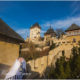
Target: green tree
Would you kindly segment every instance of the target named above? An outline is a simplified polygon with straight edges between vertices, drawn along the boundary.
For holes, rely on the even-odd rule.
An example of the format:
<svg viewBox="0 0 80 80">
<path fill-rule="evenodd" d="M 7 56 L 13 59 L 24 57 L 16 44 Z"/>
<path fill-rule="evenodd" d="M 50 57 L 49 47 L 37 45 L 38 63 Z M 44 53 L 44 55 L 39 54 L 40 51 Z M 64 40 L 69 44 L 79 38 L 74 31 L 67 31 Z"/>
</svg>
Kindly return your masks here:
<svg viewBox="0 0 80 80">
<path fill-rule="evenodd" d="M 77 47 L 73 47 L 72 49 L 72 53 L 73 57 L 76 57 L 77 55 Z"/>
<path fill-rule="evenodd" d="M 65 74 L 65 78 L 68 79 L 71 77 L 71 70 L 69 61 L 67 62 L 65 62 L 64 70 Z"/>
<path fill-rule="evenodd" d="M 72 77 L 73 78 L 80 78 L 80 55 L 76 56 L 75 60 L 73 57 L 74 63 L 71 64 L 73 64 Z"/>
<path fill-rule="evenodd" d="M 56 44 L 54 43 L 50 46 L 50 50 L 54 49 L 56 46 Z"/>
<path fill-rule="evenodd" d="M 64 68 L 65 60 L 65 56 L 63 54 L 61 58 L 57 60 L 56 65 L 55 71 L 57 76 L 55 77 L 59 79 L 60 78 L 65 79 L 66 76 L 64 72 Z"/>
<path fill-rule="evenodd" d="M 80 79 L 80 47 L 73 47 L 72 51 L 72 55 L 69 60 L 70 61 L 66 61 L 65 59 L 65 55 L 64 57 L 65 52 L 63 50 L 62 52 L 62 56 L 58 59 L 57 60 L 55 64 L 55 69 L 53 65 L 53 67 L 50 67 L 50 71 L 48 73 L 48 78 L 51 79 Z M 46 73 L 47 73 L 47 72 L 46 71 Z"/>
</svg>

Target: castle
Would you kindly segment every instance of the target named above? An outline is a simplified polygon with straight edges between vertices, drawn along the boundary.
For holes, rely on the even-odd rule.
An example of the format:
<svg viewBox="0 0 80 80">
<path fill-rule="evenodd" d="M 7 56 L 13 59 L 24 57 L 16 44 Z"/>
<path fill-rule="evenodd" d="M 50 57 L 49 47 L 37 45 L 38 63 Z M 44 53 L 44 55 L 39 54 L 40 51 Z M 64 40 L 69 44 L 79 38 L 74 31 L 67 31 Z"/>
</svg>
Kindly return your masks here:
<svg viewBox="0 0 80 80">
<path fill-rule="evenodd" d="M 67 28 L 64 33 L 65 34 L 62 34 L 58 39 L 57 34 L 57 33 L 50 25 L 50 27 L 44 34 L 44 39 L 42 40 L 38 39 L 41 38 L 40 33 L 35 35 L 36 37 L 33 37 L 36 39 L 31 39 L 31 38 L 30 36 L 29 39 L 31 41 L 35 43 L 33 44 L 38 44 L 38 46 L 37 47 L 43 50 L 48 49 L 49 48 L 49 54 L 38 58 L 35 60 L 31 60 L 27 62 L 31 65 L 32 72 L 33 71 L 34 71 L 38 72 L 42 75 L 47 66 L 55 65 L 56 60 L 62 56 L 62 54 L 63 50 L 65 54 L 64 54 L 66 58 L 67 62 L 70 58 L 71 56 L 72 51 L 71 53 L 73 46 L 77 46 L 78 48 L 79 44 L 78 46 L 78 42 L 80 42 L 80 26 L 76 25 L 77 24 L 73 24 Z M 41 30 L 42 29 L 37 26 L 34 26 L 36 27 L 32 28 L 33 29 L 33 33 L 36 33 L 34 32 L 37 27 L 39 30 L 40 32 Z M 56 45 L 56 47 L 51 49 L 50 48 L 50 47 L 54 46 L 54 42 Z M 32 36 L 31 33 L 31 31 L 30 32 L 31 37 Z M 38 38 L 37 36 L 38 34 L 39 36 Z M 38 23 L 37 25 L 39 25 Z M 35 65 L 34 63 L 35 61 Z M 30 29 L 31 30 L 31 27 Z M 43 53 L 44 55 L 44 52 Z"/>
<path fill-rule="evenodd" d="M 39 40 L 40 38 L 40 34 L 41 28 L 39 24 L 37 23 L 36 23 L 32 25 L 30 29 L 30 40 L 34 41 L 35 40 Z"/>
<path fill-rule="evenodd" d="M 73 24 L 65 30 L 65 33 L 62 38 L 58 39 L 54 39 L 54 42 L 57 44 L 66 44 L 70 43 L 71 44 L 80 42 L 80 27 L 78 25 L 74 24 Z"/>
<path fill-rule="evenodd" d="M 41 38 L 40 34 L 41 28 L 39 24 L 37 23 L 36 23 L 32 25 L 30 29 L 30 36 L 29 40 L 35 43 L 38 43 L 43 42 L 43 44 L 49 43 L 51 45 L 53 42 L 57 44 L 57 45 L 65 43 L 65 44 L 68 43 L 78 43 L 80 40 L 80 26 L 79 26 L 75 24 L 73 24 L 65 30 L 65 34 L 61 35 L 63 36 L 58 39 L 56 33 L 53 28 L 52 29 L 50 25 L 50 27 L 44 34 L 44 40 L 42 41 L 40 40 Z"/>
</svg>

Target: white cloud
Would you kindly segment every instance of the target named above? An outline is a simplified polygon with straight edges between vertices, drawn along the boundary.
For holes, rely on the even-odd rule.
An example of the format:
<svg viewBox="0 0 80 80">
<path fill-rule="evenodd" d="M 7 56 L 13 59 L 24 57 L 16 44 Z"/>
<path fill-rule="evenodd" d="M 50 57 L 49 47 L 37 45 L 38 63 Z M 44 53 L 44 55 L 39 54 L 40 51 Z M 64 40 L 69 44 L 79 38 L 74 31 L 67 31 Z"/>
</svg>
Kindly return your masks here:
<svg viewBox="0 0 80 80">
<path fill-rule="evenodd" d="M 41 34 L 45 33 L 47 31 L 45 30 L 41 30 Z"/>
<path fill-rule="evenodd" d="M 51 21 L 47 21 L 45 25 L 45 23 L 40 25 L 42 26 L 40 27 L 44 26 L 43 27 L 47 26 L 45 27 L 49 27 L 51 23 Z"/>
<path fill-rule="evenodd" d="M 41 36 L 43 37 L 45 32 L 47 31 L 45 30 L 41 30 Z"/>
<path fill-rule="evenodd" d="M 26 37 L 29 36 L 29 34 L 30 30 L 28 29 L 20 29 L 16 31 L 19 35 L 20 34 L 24 39 L 28 38 Z"/>
<path fill-rule="evenodd" d="M 53 21 L 55 20 L 45 22 L 44 24 L 41 24 L 42 29 L 41 30 L 41 36 L 44 36 L 44 34 L 49 27 L 50 27 L 50 23 L 51 25 L 54 29 L 60 28 L 64 28 L 65 29 L 69 27 L 70 25 L 74 23 L 80 26 L 80 17 L 71 17 L 73 18 L 69 18 Z M 28 35 L 29 37 L 30 29 L 26 29 L 22 28 L 24 29 L 20 29 L 15 32 L 19 33 L 25 40 L 27 37 Z"/>
<path fill-rule="evenodd" d="M 26 37 L 29 36 L 30 32 L 30 29 L 20 29 L 16 31 L 19 35 L 20 34 L 24 39 L 28 38 Z M 41 36 L 44 36 L 44 33 L 47 31 L 45 30 L 41 30 Z"/>
<path fill-rule="evenodd" d="M 70 26 L 70 25 L 74 23 L 78 25 L 80 25 L 80 17 L 71 17 L 73 18 L 69 18 L 58 20 L 54 21 L 54 20 L 46 22 L 43 24 L 42 23 L 43 27 L 45 24 L 45 28 L 50 26 L 50 23 L 51 25 L 54 29 L 59 28 L 66 28 Z M 49 26 L 47 25 L 48 23 L 49 25 Z"/>
</svg>

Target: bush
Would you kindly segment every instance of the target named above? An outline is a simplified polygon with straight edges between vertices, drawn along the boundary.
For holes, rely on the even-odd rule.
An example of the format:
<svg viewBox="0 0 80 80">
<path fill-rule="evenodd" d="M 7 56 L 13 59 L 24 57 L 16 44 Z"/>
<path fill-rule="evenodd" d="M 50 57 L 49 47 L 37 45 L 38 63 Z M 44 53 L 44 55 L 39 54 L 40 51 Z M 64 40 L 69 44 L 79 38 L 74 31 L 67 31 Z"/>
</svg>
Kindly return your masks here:
<svg viewBox="0 0 80 80">
<path fill-rule="evenodd" d="M 54 49 L 56 46 L 56 44 L 54 43 L 50 46 L 50 50 Z"/>
<path fill-rule="evenodd" d="M 64 53 L 66 52 L 62 51 L 63 56 L 62 54 L 62 58 L 61 56 L 59 60 L 58 58 L 55 64 L 55 69 L 54 66 L 49 67 L 50 70 L 49 71 L 45 70 L 44 75 L 45 73 L 46 78 L 51 79 L 80 79 L 80 47 L 73 47 L 72 51 L 72 55 L 70 59 L 68 60 L 70 61 L 66 61 L 65 58 Z M 46 69 L 47 69 L 47 68 L 46 67 Z M 49 74 L 46 74 L 47 73 Z M 46 76 L 47 75 L 49 76 Z"/>
<path fill-rule="evenodd" d="M 23 51 L 21 52 L 21 56 L 25 58 L 26 61 L 34 59 L 36 59 L 43 56 L 48 55 L 49 49 L 44 50 L 40 51 L 38 51 L 36 50 L 36 46 L 39 46 L 32 43 L 33 42 L 27 43 L 26 41 L 26 44 L 23 44 L 23 48 L 29 48 L 29 51 Z M 27 45 L 27 46 L 26 47 L 26 45 Z"/>
</svg>

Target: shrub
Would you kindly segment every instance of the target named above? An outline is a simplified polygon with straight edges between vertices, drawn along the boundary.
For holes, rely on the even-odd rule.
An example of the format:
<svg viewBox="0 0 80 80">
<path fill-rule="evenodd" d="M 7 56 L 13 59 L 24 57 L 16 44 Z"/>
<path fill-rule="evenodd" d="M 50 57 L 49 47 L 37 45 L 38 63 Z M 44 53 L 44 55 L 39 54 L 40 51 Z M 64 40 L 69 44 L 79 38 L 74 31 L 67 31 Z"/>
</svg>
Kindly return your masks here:
<svg viewBox="0 0 80 80">
<path fill-rule="evenodd" d="M 28 60 L 36 59 L 40 57 L 45 56 L 45 55 L 48 55 L 49 49 L 43 50 L 42 51 L 38 51 L 36 50 L 36 46 L 38 46 L 38 45 L 35 45 L 31 42 L 30 43 L 27 43 L 22 46 L 26 48 L 29 48 L 29 51 L 23 51 L 21 52 L 21 56 L 24 57 L 27 62 Z M 27 46 L 26 45 L 27 45 Z M 26 47 L 25 46 L 26 46 Z"/>
<path fill-rule="evenodd" d="M 79 51 L 80 47 L 76 48 L 78 47 L 73 47 L 72 51 L 72 55 L 74 55 L 68 60 L 70 61 L 66 61 L 65 59 L 65 55 L 64 57 L 65 52 L 63 50 L 62 53 L 64 55 L 61 55 L 63 56 L 58 59 L 57 60 L 55 64 L 55 69 L 54 66 L 49 67 L 49 71 L 45 70 L 45 74 L 46 78 L 53 79 L 80 79 L 80 54 L 77 53 L 80 53 L 80 49 Z M 47 78 L 46 73 L 49 73 L 47 74 L 48 76 Z M 46 69 L 47 69 L 47 68 L 46 67 Z"/>
</svg>

